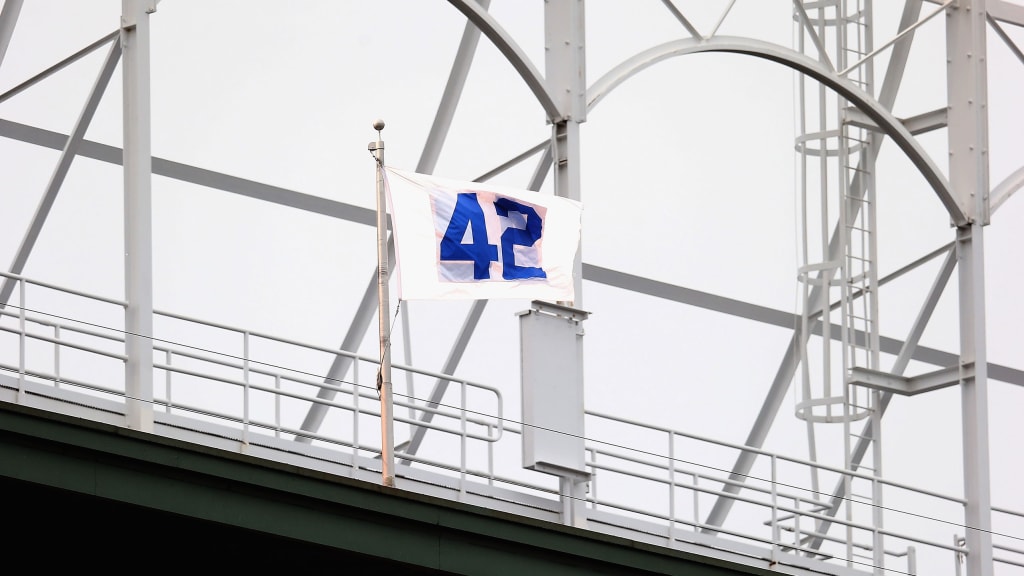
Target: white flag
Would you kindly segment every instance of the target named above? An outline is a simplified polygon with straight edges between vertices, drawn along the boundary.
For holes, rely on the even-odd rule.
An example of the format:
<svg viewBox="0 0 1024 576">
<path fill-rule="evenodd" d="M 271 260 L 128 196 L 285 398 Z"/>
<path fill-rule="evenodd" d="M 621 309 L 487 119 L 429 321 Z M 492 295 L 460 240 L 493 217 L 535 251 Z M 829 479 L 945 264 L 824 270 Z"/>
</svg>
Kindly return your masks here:
<svg viewBox="0 0 1024 576">
<path fill-rule="evenodd" d="M 397 258 L 399 297 L 404 300 L 425 299 L 479 299 L 516 298 L 562 301 L 574 301 L 573 269 L 580 238 L 582 204 L 576 201 L 526 190 L 440 178 L 386 167 L 386 182 L 391 211 Z"/>
</svg>

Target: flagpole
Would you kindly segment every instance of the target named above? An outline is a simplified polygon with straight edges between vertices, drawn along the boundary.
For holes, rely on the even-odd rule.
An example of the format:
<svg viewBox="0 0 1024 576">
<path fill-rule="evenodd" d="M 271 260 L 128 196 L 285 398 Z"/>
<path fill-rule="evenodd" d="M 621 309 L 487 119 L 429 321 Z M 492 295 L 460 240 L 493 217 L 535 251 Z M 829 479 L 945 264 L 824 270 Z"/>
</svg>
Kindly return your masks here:
<svg viewBox="0 0 1024 576">
<path fill-rule="evenodd" d="M 373 122 L 373 127 L 378 133 L 378 139 L 368 145 L 376 161 L 376 183 L 378 283 L 380 349 L 381 360 L 377 383 L 378 391 L 380 397 L 382 485 L 394 488 L 394 432 L 390 345 L 390 324 L 388 320 L 389 301 L 388 282 L 387 212 L 384 179 L 384 144 L 381 138 L 381 132 L 386 124 L 379 119 Z"/>
</svg>

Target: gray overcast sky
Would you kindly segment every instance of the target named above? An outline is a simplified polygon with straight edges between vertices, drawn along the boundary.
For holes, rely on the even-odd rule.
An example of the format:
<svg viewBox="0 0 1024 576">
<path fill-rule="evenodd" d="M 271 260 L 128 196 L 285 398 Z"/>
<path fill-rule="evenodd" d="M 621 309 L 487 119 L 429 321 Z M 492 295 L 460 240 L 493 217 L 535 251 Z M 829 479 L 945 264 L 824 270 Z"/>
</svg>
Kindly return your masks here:
<svg viewBox="0 0 1024 576">
<path fill-rule="evenodd" d="M 366 150 L 375 117 L 385 119 L 386 163 L 414 170 L 436 110 L 466 20 L 443 1 L 305 2 L 165 0 L 152 17 L 153 155 L 170 160 L 369 208 L 374 206 L 373 164 Z M 795 73 L 780 65 L 737 55 L 698 55 L 674 59 L 642 72 L 599 103 L 582 128 L 583 255 L 585 262 L 798 314 Z M 155 176 L 153 184 L 155 307 L 326 346 L 338 346 L 376 263 L 373 229 Z M 589 283 L 584 283 L 587 408 L 735 442 L 745 439 L 792 332 Z M 118 167 L 80 158 L 75 162 L 25 270 L 27 276 L 115 298 L 123 295 L 121 177 Z M 542 110 L 508 62 L 483 38 L 435 174 L 471 180 L 550 136 Z M 955 495 L 961 492 L 959 391 L 950 389 L 894 401 L 884 423 L 885 475 Z M 954 239 L 943 207 L 908 161 L 890 143 L 878 161 L 879 271 L 883 275 Z M 120 1 L 27 0 L 0 74 L 0 93 L 118 27 Z M 1024 200 L 1014 196 L 996 213 L 986 231 L 989 360 L 1020 369 L 1021 362 L 1020 249 L 1024 242 Z M 686 33 L 659 1 L 593 0 L 586 5 L 588 85 L 627 57 Z M 0 266 L 11 263 L 57 158 L 58 152 L 0 138 Z M 1022 165 L 1024 65 L 990 32 L 991 184 L 996 185 Z M 518 312 L 529 307 L 526 301 L 492 301 L 457 373 L 502 388 L 512 417 L 518 416 Z M 0 106 L 0 118 L 66 133 L 71 129 L 105 55 L 104 48 Z M 1024 510 L 1020 489 L 1023 388 L 992 380 L 990 387 L 993 503 Z M 945 105 L 944 19 L 937 18 L 920 28 L 894 112 L 905 118 Z M 410 308 L 414 361 L 439 370 L 468 304 L 412 302 Z M 740 0 L 720 31 L 790 46 L 794 36 L 790 1 Z M 903 339 L 939 264 L 935 262 L 880 291 L 883 335 Z M 543 71 L 543 22 L 540 2 L 493 0 L 490 11 Z M 958 348 L 956 283 L 953 279 L 921 344 L 954 353 Z M 118 147 L 121 141 L 120 73 L 113 79 L 86 137 Z M 793 416 L 796 397 L 791 391 L 766 445 L 769 449 L 806 456 L 805 425 Z M 679 1 L 675 3 L 705 32 L 728 2 Z M 891 37 L 903 3 L 875 2 L 877 38 Z M 936 162 L 945 169 L 946 132 L 942 129 L 919 138 Z M 496 180 L 524 188 L 534 165 L 529 161 Z M 841 460 L 841 443 L 824 432 L 818 448 Z M 360 350 L 372 355 L 377 345 L 372 326 Z M 1024 46 L 1024 30 L 1006 26 L 1018 46 Z M 875 70 L 880 85 L 888 51 Z M 912 364 L 908 375 L 935 368 Z"/>
</svg>

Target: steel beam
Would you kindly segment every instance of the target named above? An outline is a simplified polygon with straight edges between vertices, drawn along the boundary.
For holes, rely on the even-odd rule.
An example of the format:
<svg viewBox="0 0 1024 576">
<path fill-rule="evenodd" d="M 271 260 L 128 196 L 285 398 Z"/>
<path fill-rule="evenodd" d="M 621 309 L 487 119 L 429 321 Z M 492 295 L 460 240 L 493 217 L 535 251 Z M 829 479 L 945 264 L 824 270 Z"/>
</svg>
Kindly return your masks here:
<svg viewBox="0 0 1024 576">
<path fill-rule="evenodd" d="M 110 41 L 119 36 L 121 31 L 117 30 L 101 38 L 80 50 L 51 66 L 0 95 L 0 102 L 3 102 L 17 94 L 25 90 L 96 50 L 100 47 L 109 43 Z"/>
<path fill-rule="evenodd" d="M 957 366 L 948 367 L 911 377 L 908 377 L 893 373 L 856 367 L 852 368 L 846 384 L 857 385 L 898 395 L 911 396 L 955 385 L 960 383 L 961 378 L 974 378 L 973 364 L 968 363 Z"/>
<path fill-rule="evenodd" d="M 444 144 L 463 90 L 480 37 L 480 29 L 470 21 L 467 21 L 438 109 L 416 168 L 416 172 L 424 174 L 432 174 Z M 480 10 L 487 11 L 491 0 L 477 0 Z"/>
<path fill-rule="evenodd" d="M 990 15 L 987 20 L 990 25 L 1004 43 L 1023 65 L 1024 63 L 1024 54 L 1021 50 L 994 18 Z"/>
<path fill-rule="evenodd" d="M 448 133 L 470 69 L 480 36 L 480 30 L 472 22 L 467 21 L 438 109 L 416 168 L 416 172 L 423 174 L 432 174 L 434 170 Z M 403 360 L 406 365 L 412 365 L 412 349 L 410 329 L 410 302 L 401 307 L 401 320 L 403 343 Z M 406 380 L 410 403 L 415 402 L 415 396 L 412 372 L 406 372 Z M 483 10 L 489 9 L 490 0 L 476 0 Z M 416 411 L 410 406 L 410 418 Z"/>
<path fill-rule="evenodd" d="M 634 275 L 585 263 L 583 270 L 586 280 L 696 307 L 763 323 L 791 330 L 799 318 L 795 314 L 783 311 Z M 912 359 L 920 362 L 938 366 L 948 366 L 957 362 L 957 355 L 928 347 L 916 346 Z M 1004 365 L 989 363 L 989 374 L 993 379 L 1019 386 L 1024 386 L 1024 371 Z M 885 337 L 880 337 L 880 350 L 887 354 L 899 354 L 905 344 L 901 340 Z M 836 325 L 831 325 L 832 333 L 838 338 L 840 328 Z M 812 330 L 812 334 L 820 334 L 820 325 Z"/>
<path fill-rule="evenodd" d="M 1 68 L 15 28 L 23 4 L 23 0 L 6 0 L 0 13 L 0 68 Z"/>
<path fill-rule="evenodd" d="M 698 40 L 703 38 L 703 36 L 681 12 L 674 4 L 671 0 L 662 0 L 663 3 L 680 23 L 690 34 L 693 38 Z"/>
<path fill-rule="evenodd" d="M 585 66 L 585 17 L 583 0 L 546 0 L 544 4 L 545 60 L 546 81 L 548 89 L 555 97 L 562 114 L 560 118 L 552 118 L 551 152 L 553 160 L 553 186 L 555 196 L 581 201 L 580 138 L 580 124 L 585 122 L 588 108 Z M 562 501 L 562 522 L 579 527 L 586 527 L 585 503 L 586 495 L 586 480 L 560 474 L 560 497 Z M 583 309 L 582 238 L 578 245 L 573 265 L 573 300 L 557 303 L 578 309 Z M 564 323 L 562 329 L 575 332 L 577 328 L 571 323 Z M 585 410 L 580 396 L 578 409 L 580 414 Z M 582 370 L 582 355 L 574 361 L 580 363 L 576 369 Z M 530 362 L 531 358 L 524 358 L 524 362 Z M 528 363 L 523 369 L 530 370 Z"/>
<path fill-rule="evenodd" d="M 552 130 L 551 145 L 554 172 L 553 179 L 555 195 L 577 201 L 581 200 L 580 168 L 580 124 L 585 122 L 588 108 L 585 66 L 585 24 L 584 4 L 582 0 L 548 0 L 544 4 L 545 38 L 545 66 L 548 88 L 556 97 L 556 102 L 562 113 L 562 118 L 552 118 Z M 574 265 L 574 302 L 562 303 L 577 308 L 582 308 L 582 251 L 578 249 Z"/>
<path fill-rule="evenodd" d="M 186 182 L 364 225 L 372 225 L 374 216 L 372 210 L 163 159 L 153 157 L 153 173 Z M 584 263 L 583 279 L 608 285 L 786 328 L 792 328 L 794 320 L 791 313 L 765 307 Z M 67 135 L 0 119 L 0 136 L 57 150 L 61 150 L 68 140 Z M 79 149 L 79 156 L 120 165 L 122 149 L 84 139 Z M 1024 371 L 998 364 L 990 364 L 989 376 L 1003 382 L 1024 386 Z M 955 361 L 956 355 L 931 348 L 921 348 L 915 360 L 939 366 Z M 546 174 L 552 161 L 549 141 L 544 141 L 518 157 L 519 162 L 545 148 L 545 154 L 538 166 L 538 174 Z M 882 349 L 887 353 L 897 353 L 900 341 L 882 338 Z M 1014 190 L 1024 185 L 1024 168 L 1021 168 L 1018 181 L 1004 181 L 1005 188 Z M 507 163 L 476 179 L 483 181 L 511 167 L 513 163 Z"/>
<path fill-rule="evenodd" d="M 912 135 L 917 135 L 946 127 L 948 123 L 948 110 L 945 107 L 899 120 Z M 862 112 L 855 108 L 848 108 L 843 111 L 844 119 L 848 124 L 880 133 L 879 127 Z"/>
<path fill-rule="evenodd" d="M 1011 1 L 1001 0 L 987 0 L 986 5 L 987 14 L 994 19 L 1002 22 L 1024 27 L 1024 6 L 1015 3 Z M 926 0 L 934 4 L 944 4 L 946 0 Z"/>
<path fill-rule="evenodd" d="M 429 174 L 433 172 L 460 98 L 480 35 L 479 28 L 470 21 L 466 26 L 439 107 L 417 166 L 417 172 Z M 377 306 L 375 299 L 376 272 L 363 296 L 341 345 L 342 350 L 355 350 L 363 338 Z M 316 433 L 327 413 L 327 406 L 319 403 L 313 403 L 299 429 Z M 324 381 L 330 383 L 344 379 L 352 363 L 352 359 L 346 356 L 336 356 Z M 403 306 L 402 312 L 406 359 L 409 364 L 408 327 L 409 323 L 408 306 Z M 387 245 L 388 276 L 393 271 L 395 259 L 394 238 L 388 238 Z M 332 400 L 336 394 L 335 389 L 323 388 L 318 393 L 319 399 Z M 486 11 L 491 0 L 482 0 L 477 3 L 480 10 Z M 309 437 L 298 436 L 297 440 L 301 442 L 311 442 Z M 411 376 L 407 382 L 411 390 Z"/>
<path fill-rule="evenodd" d="M 461 12 L 486 35 L 520 75 L 543 108 L 549 120 L 555 122 L 562 120 L 565 113 L 558 106 L 557 99 L 548 86 L 544 78 L 514 40 L 497 22 L 491 15 L 478 4 L 472 0 L 448 0 L 451 4 Z"/>
<path fill-rule="evenodd" d="M 987 0 L 986 5 L 987 14 L 996 20 L 1024 27 L 1024 5 L 1004 0 Z"/>
<path fill-rule="evenodd" d="M 975 223 L 970 226 L 957 228 L 957 248 L 959 279 L 960 319 L 960 367 L 974 364 L 973 376 L 965 369 L 960 377 L 963 438 L 962 442 L 965 506 L 965 534 L 968 552 L 966 563 L 968 576 L 993 576 L 993 563 L 991 491 L 989 482 L 990 464 L 989 458 L 988 375 L 985 323 L 983 224 Z"/>
<path fill-rule="evenodd" d="M 987 54 L 985 0 L 963 0 L 949 10 L 946 35 L 947 65 L 949 176 L 951 189 L 957 202 L 970 222 L 989 223 L 988 128 L 987 93 Z M 968 222 L 957 222 L 958 227 Z"/>
<path fill-rule="evenodd" d="M 1003 204 L 1011 195 L 1024 186 L 1024 167 L 1020 167 L 991 190 L 989 212 L 995 212 L 997 208 Z"/>
<path fill-rule="evenodd" d="M 993 560 L 988 425 L 988 371 L 987 367 L 983 231 L 990 218 L 989 193 L 987 83 L 987 0 L 960 0 L 948 13 L 946 30 L 949 125 L 948 136 L 950 181 L 959 202 L 970 219 L 969 224 L 958 223 L 956 248 L 959 262 L 960 366 L 974 364 L 974 375 L 963 373 L 960 377 L 963 437 L 962 441 L 967 555 L 966 564 L 968 576 L 992 576 Z"/>
<path fill-rule="evenodd" d="M 555 123 L 552 127 L 552 144 L 550 149 L 552 154 L 554 174 L 554 192 L 558 196 L 575 200 L 580 200 L 580 123 L 571 120 Z M 582 282 L 582 246 L 577 249 L 573 267 L 574 290 L 573 302 L 562 302 L 562 304 L 579 309 L 583 307 Z"/>
<path fill-rule="evenodd" d="M 673 57 L 691 54 L 721 52 L 743 54 L 783 64 L 824 84 L 861 110 L 896 143 L 925 179 L 947 211 L 955 225 L 962 225 L 969 220 L 942 171 L 921 145 L 881 101 L 872 98 L 851 81 L 838 75 L 810 57 L 778 45 L 753 39 L 718 36 L 698 42 L 691 39 L 684 39 L 668 42 L 640 53 L 611 70 L 594 86 L 589 95 L 591 106 L 605 96 L 610 90 L 636 73 L 656 63 Z"/>
<path fill-rule="evenodd" d="M 92 89 L 71 133 L 64 141 L 61 154 L 27 231 L 9 269 L 10 274 L 21 274 L 38 238 L 75 157 L 121 56 L 122 50 L 119 42 L 112 42 L 107 57 L 99 73 Z M 0 290 L 0 310 L 8 303 L 16 283 L 11 278 L 5 278 Z"/>
<path fill-rule="evenodd" d="M 375 215 L 374 210 L 295 191 L 156 157 L 152 157 L 152 173 L 173 179 L 309 212 L 369 226 L 375 225 Z M 68 135 L 18 123 L 0 119 L 0 136 L 61 151 L 67 142 Z M 79 156 L 123 166 L 123 149 L 88 140 L 83 140 L 78 150 Z"/>
<path fill-rule="evenodd" d="M 123 134 L 125 289 L 127 305 L 125 322 L 127 359 L 125 388 L 127 425 L 131 428 L 149 432 L 153 430 L 153 339 L 152 185 L 150 75 L 150 31 L 149 14 L 155 10 L 155 2 L 143 0 L 122 0 L 122 16 L 120 42 L 124 54 L 123 71 Z"/>
</svg>

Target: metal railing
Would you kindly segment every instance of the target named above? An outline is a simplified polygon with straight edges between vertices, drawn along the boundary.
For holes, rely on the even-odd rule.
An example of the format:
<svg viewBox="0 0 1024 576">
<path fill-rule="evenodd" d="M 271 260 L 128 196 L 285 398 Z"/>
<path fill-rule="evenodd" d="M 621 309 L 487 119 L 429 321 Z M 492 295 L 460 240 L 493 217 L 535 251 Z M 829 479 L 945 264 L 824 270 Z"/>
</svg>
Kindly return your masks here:
<svg viewBox="0 0 1024 576">
<path fill-rule="evenodd" d="M 761 546 L 774 561 L 797 556 L 874 572 L 875 544 L 884 541 L 885 572 L 913 574 L 954 573 L 967 550 L 961 540 L 964 500 L 832 466 L 587 410 L 586 466 L 591 474 L 587 507 L 600 522 L 663 539 L 668 547 L 706 537 Z M 349 454 L 352 467 L 380 455 L 376 382 L 377 358 L 166 312 L 154 313 L 154 409 L 162 414 L 215 424 L 243 446 L 302 439 L 321 448 Z M 18 284 L 14 299 L 0 310 L 0 368 L 18 377 L 18 402 L 23 401 L 27 383 L 44 384 L 125 402 L 124 302 L 0 272 Z M 557 501 L 559 491 L 553 477 L 520 468 L 497 472 L 495 446 L 509 446 L 519 458 L 522 427 L 504 417 L 504 401 L 500 389 L 451 375 L 395 364 L 392 370 L 456 384 L 457 399 L 429 406 L 422 400 L 396 395 L 395 406 L 407 409 L 394 418 L 399 425 L 430 430 L 442 448 L 413 454 L 396 449 L 396 457 L 455 479 L 461 495 L 472 484 L 500 486 Z M 813 474 L 848 488 L 853 478 L 887 494 L 886 502 L 901 502 L 900 508 L 886 508 L 887 527 L 871 522 L 872 502 L 853 495 L 845 498 L 860 515 L 836 517 L 840 499 L 833 493 L 815 492 L 805 487 Z M 1024 546 L 1012 534 L 1024 530 L 1024 513 L 993 507 L 993 514 L 1006 531 L 994 533 L 995 563 L 1007 569 L 1024 568 Z M 300 417 L 315 403 L 332 408 L 320 431 L 303 430 Z M 324 368 L 341 356 L 351 359 L 351 379 L 333 380 L 323 377 Z M 703 519 L 718 499 L 728 500 L 734 509 L 722 525 L 710 525 Z M 729 468 L 742 453 L 756 461 L 747 477 L 730 475 Z M 641 438 L 641 443 L 607 442 L 604 438 Z M 318 398 L 322 390 L 333 391 L 333 399 Z M 68 297 L 74 312 L 60 312 Z M 361 384 L 368 373 L 373 384 Z"/>
<path fill-rule="evenodd" d="M 594 476 L 588 500 L 592 509 L 606 508 L 638 517 L 654 518 L 668 526 L 664 536 L 670 540 L 688 540 L 686 532 L 710 534 L 771 546 L 773 561 L 783 554 L 796 554 L 867 571 L 877 570 L 873 558 L 874 542 L 884 542 L 885 572 L 912 574 L 952 573 L 950 564 L 969 552 L 963 544 L 950 543 L 949 535 L 963 529 L 964 499 L 816 462 L 587 410 L 587 464 Z M 872 524 L 872 501 L 855 496 L 845 498 L 804 488 L 813 472 L 847 487 L 855 479 L 873 485 L 872 492 L 911 494 L 914 498 L 887 498 L 907 504 L 886 508 L 888 527 Z M 1024 559 L 1024 540 L 995 529 L 995 564 L 1006 569 L 1020 567 Z M 714 453 L 718 461 L 732 463 L 742 454 L 753 455 L 757 463 L 746 478 L 733 478 L 727 465 L 717 466 L 703 461 Z M 711 503 L 720 498 L 734 503 L 733 521 L 711 526 L 702 519 L 711 510 Z M 993 507 L 994 516 L 1004 517 L 996 526 L 1024 528 L 1024 513 Z M 848 520 L 829 512 L 850 500 L 867 521 Z M 644 437 L 642 447 L 599 441 L 604 428 L 611 438 Z M 606 495 L 606 485 L 617 476 L 628 480 Z M 652 441 L 652 434 L 661 436 L 660 442 Z M 908 503 L 922 502 L 911 509 Z M 646 499 L 646 507 L 637 504 Z"/>
<path fill-rule="evenodd" d="M 163 360 L 154 362 L 154 408 L 169 414 L 183 414 L 236 429 L 241 443 L 257 442 L 259 433 L 279 438 L 283 434 L 349 450 L 353 455 L 380 454 L 379 435 L 364 433 L 381 414 L 371 405 L 377 401 L 375 386 L 359 384 L 360 366 L 370 365 L 375 374 L 380 359 L 161 311 L 155 312 L 154 354 Z M 0 345 L 0 368 L 17 375 L 21 396 L 29 379 L 123 400 L 125 394 L 123 317 L 127 303 L 0 272 L 2 276 L 17 282 L 16 298 L 0 309 L 0 333 L 15 337 L 14 347 Z M 500 440 L 505 429 L 504 402 L 500 389 L 463 378 L 394 363 L 393 370 L 431 379 L 442 379 L 457 385 L 457 400 L 432 406 L 410 399 L 396 398 L 395 405 L 408 409 L 408 416 L 395 415 L 395 422 L 457 438 L 459 446 L 457 463 L 438 462 L 397 451 L 401 458 L 458 473 L 463 481 L 470 475 L 500 482 L 493 469 L 493 444 Z M 33 307 L 28 296 L 28 287 L 107 305 L 110 309 L 83 322 L 69 313 L 42 309 L 53 305 L 53 299 L 43 295 L 38 300 L 51 303 Z M 322 433 L 302 429 L 296 418 L 313 404 L 326 405 L 347 416 L 348 429 Z M 317 375 L 339 355 L 352 359 L 353 379 L 333 381 Z M 63 359 L 69 349 L 114 362 L 98 370 L 94 359 L 69 376 Z M 474 468 L 468 460 L 470 441 L 486 445 L 487 465 Z M 218 343 L 215 347 L 197 347 L 161 333 L 178 334 L 184 333 Z M 326 388 L 340 396 L 334 400 L 318 399 L 318 393 Z M 268 354 L 290 359 L 284 362 L 267 363 Z M 305 369 L 294 361 L 297 356 L 306 356 Z M 478 409 L 468 409 L 469 395 L 473 395 Z M 233 340 L 238 353 L 223 352 L 231 348 Z M 10 351 L 16 351 L 16 360 L 9 361 Z M 291 403 L 290 410 L 281 411 L 284 403 Z M 253 351 L 261 343 L 260 353 Z"/>
</svg>

